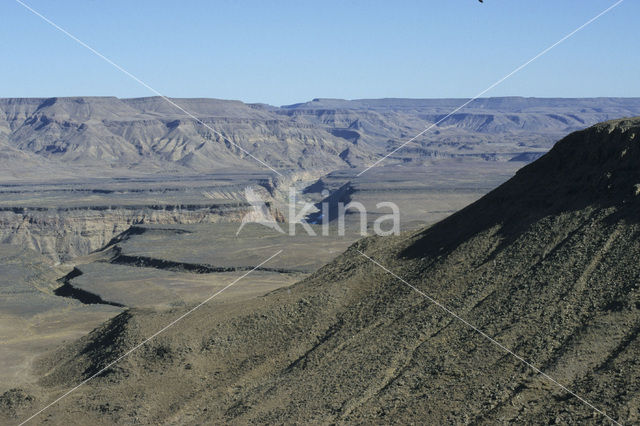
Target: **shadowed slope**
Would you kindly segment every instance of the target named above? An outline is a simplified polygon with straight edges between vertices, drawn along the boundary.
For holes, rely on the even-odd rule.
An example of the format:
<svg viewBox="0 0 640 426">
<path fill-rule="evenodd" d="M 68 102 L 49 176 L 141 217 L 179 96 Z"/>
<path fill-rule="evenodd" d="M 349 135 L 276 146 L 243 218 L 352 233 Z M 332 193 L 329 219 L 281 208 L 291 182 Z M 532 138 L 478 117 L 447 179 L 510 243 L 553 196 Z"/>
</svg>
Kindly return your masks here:
<svg viewBox="0 0 640 426">
<path fill-rule="evenodd" d="M 409 257 L 415 257 L 438 254 L 445 246 L 454 247 L 479 232 L 501 225 L 501 233 L 507 245 L 513 238 L 544 217 L 593 207 L 604 208 L 616 207 L 622 210 L 627 220 L 637 221 L 640 217 L 631 210 L 637 205 L 640 188 L 640 131 L 637 118 L 603 123 L 583 131 L 573 133 L 557 143 L 548 154 L 517 172 L 516 176 L 475 203 L 441 222 L 438 226 L 420 232 L 418 238 L 403 254 Z"/>
</svg>

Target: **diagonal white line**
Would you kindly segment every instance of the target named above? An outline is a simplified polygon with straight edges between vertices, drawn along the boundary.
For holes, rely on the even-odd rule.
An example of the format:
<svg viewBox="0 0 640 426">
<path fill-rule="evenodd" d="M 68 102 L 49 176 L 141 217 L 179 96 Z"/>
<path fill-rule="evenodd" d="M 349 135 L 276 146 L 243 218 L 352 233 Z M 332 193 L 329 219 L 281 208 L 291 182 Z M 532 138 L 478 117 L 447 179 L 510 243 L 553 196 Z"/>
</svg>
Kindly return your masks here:
<svg viewBox="0 0 640 426">
<path fill-rule="evenodd" d="M 122 67 L 81 40 L 76 37 L 22 1 L 20 0 L 14 0 L 19 4 L 61 32 L 102 59 L 140 84 L 164 100 L 214 133 L 218 135 L 225 141 L 231 144 L 262 165 L 266 167 L 278 175 L 283 176 L 281 173 L 263 161 L 259 159 L 237 144 L 232 141 L 221 133 L 205 123 L 193 114 L 182 107 Z"/>
<path fill-rule="evenodd" d="M 115 364 L 135 351 L 186 317 L 235 284 L 278 255 L 284 250 L 279 250 L 279 251 L 227 285 L 190 310 L 185 313 L 167 325 L 132 348 L 100 370 L 74 387 L 18 425 L 21 426 L 25 424 L 58 402 L 66 397 L 85 384 L 111 367 Z"/>
<path fill-rule="evenodd" d="M 506 80 L 533 62 L 589 25 L 622 3 L 625 0 L 619 0 L 589 20 L 557 41 L 494 83 L 452 111 L 443 118 L 432 124 L 416 135 L 399 146 L 389 153 L 379 159 L 371 165 L 356 175 L 359 176 L 377 165 L 401 149 L 405 146 L 424 134 L 450 117 Z"/>
<path fill-rule="evenodd" d="M 621 424 L 599 409 L 587 400 L 575 393 L 529 362 L 509 349 L 474 325 L 469 322 L 444 305 L 417 288 L 378 262 L 361 251 L 357 250 L 361 255 L 375 264 L 401 282 L 421 295 L 447 313 L 463 323 L 498 347 L 518 360 L 566 392 L 573 396 L 597 412 L 605 417 L 613 423 L 621 426 Z"/>
</svg>

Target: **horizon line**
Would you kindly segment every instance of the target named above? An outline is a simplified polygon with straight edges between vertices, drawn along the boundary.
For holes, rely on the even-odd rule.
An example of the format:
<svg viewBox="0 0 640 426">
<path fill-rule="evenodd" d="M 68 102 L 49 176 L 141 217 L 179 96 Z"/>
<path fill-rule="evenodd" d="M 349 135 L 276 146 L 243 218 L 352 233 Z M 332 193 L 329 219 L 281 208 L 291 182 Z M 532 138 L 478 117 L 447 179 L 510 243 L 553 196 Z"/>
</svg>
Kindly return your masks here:
<svg viewBox="0 0 640 426">
<path fill-rule="evenodd" d="M 237 99 L 209 97 L 182 97 L 166 96 L 171 99 L 188 100 L 208 100 L 228 102 L 236 102 L 248 105 L 264 105 L 279 108 L 306 104 L 311 102 L 330 101 L 356 102 L 361 101 L 454 101 L 473 99 L 471 97 L 398 97 L 346 98 L 324 97 L 316 97 L 309 100 L 287 104 L 277 105 L 264 102 L 250 102 Z M 475 98 L 473 102 L 482 100 L 501 99 L 544 100 L 596 100 L 609 99 L 632 100 L 640 100 L 640 96 L 595 96 L 573 97 L 565 97 L 509 95 L 503 96 L 495 96 Z M 11 100 L 40 100 L 63 99 L 107 99 L 130 100 L 137 100 L 161 98 L 159 95 L 126 97 L 121 97 L 113 95 L 73 95 L 69 96 L 27 96 L 23 97 L 7 96 L 9 97 L 0 96 L 0 101 Z"/>
</svg>

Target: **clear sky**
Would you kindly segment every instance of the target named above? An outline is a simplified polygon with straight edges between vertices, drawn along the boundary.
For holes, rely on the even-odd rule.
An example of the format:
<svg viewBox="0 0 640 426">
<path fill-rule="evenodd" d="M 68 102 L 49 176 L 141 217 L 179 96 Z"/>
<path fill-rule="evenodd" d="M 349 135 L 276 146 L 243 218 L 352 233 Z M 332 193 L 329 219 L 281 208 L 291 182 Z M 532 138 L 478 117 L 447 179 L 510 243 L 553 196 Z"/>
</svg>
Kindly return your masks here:
<svg viewBox="0 0 640 426">
<path fill-rule="evenodd" d="M 612 4 L 614 0 L 485 0 L 482 5 L 477 0 L 361 1 L 263 0 L 259 1 L 67 0 L 23 0 L 37 10 L 168 97 L 211 97 L 281 105 L 305 101 L 318 97 L 353 98 L 406 97 L 419 98 L 446 97 L 471 97 Z M 152 93 L 11 0 L 0 1 L 0 97 L 41 97 L 87 95 L 111 95 L 121 97 L 151 97 Z M 485 96 L 516 95 L 550 97 L 640 96 L 639 0 L 628 0 Z"/>
</svg>

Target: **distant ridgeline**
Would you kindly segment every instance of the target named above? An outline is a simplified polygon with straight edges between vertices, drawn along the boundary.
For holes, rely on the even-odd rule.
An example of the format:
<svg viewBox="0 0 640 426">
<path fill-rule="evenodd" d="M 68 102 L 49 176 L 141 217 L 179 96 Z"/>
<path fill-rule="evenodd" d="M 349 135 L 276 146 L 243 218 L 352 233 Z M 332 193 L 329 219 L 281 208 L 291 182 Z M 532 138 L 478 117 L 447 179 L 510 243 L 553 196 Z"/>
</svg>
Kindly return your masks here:
<svg viewBox="0 0 640 426">
<path fill-rule="evenodd" d="M 280 107 L 213 99 L 173 99 L 176 103 L 196 116 L 202 123 L 189 117 L 159 97 L 124 99 L 112 97 L 78 97 L 74 98 L 48 98 L 0 99 L 0 177 L 37 176 L 38 171 L 49 179 L 55 176 L 66 177 L 80 174 L 117 176 L 151 172 L 172 173 L 219 170 L 232 167 L 265 168 L 245 154 L 244 149 L 279 171 L 326 170 L 366 165 L 444 117 L 467 100 L 463 99 L 365 99 L 361 100 L 319 99 L 304 103 Z M 530 161 L 547 151 L 556 140 L 571 132 L 605 120 L 640 115 L 640 98 L 547 99 L 509 97 L 479 99 L 445 120 L 428 133 L 389 158 L 389 162 L 408 162 L 442 158 Z"/>
</svg>

